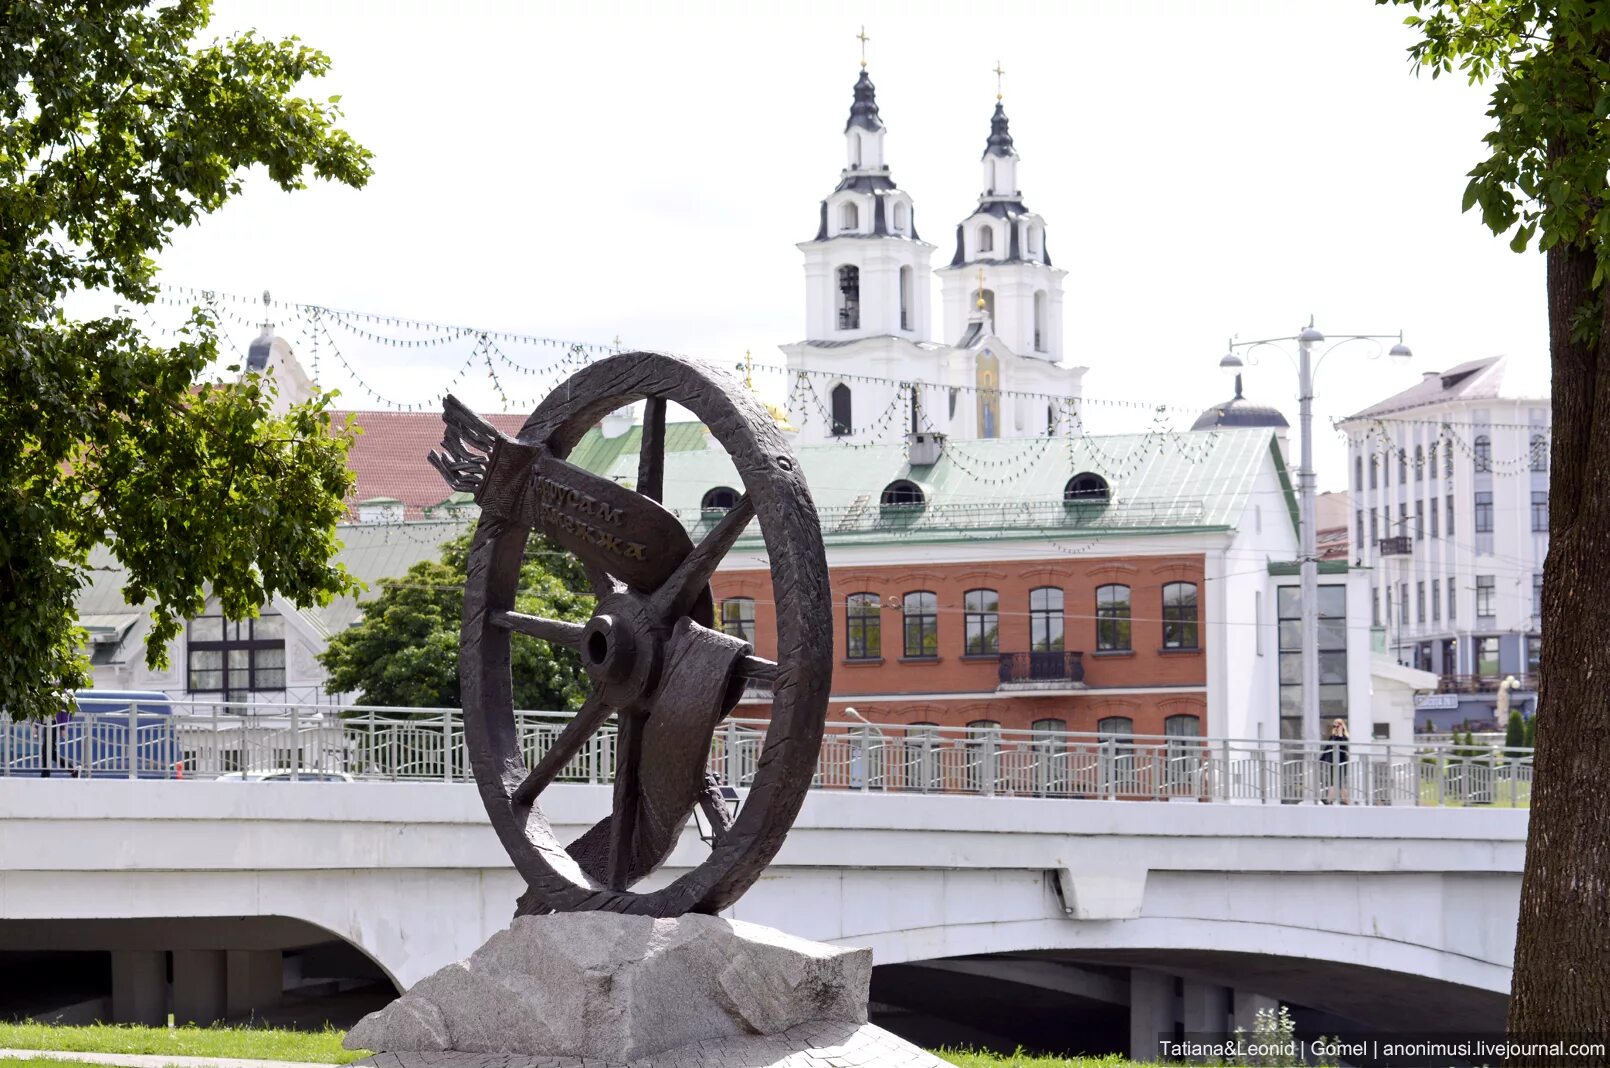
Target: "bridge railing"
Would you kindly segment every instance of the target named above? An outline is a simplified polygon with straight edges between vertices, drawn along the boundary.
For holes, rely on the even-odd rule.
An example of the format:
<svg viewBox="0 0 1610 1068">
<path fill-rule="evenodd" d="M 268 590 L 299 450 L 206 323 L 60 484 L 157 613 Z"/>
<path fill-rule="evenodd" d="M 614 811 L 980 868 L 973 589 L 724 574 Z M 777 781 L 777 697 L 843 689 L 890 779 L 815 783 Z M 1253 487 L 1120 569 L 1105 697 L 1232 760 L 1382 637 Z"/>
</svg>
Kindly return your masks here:
<svg viewBox="0 0 1610 1068">
<path fill-rule="evenodd" d="M 831 722 L 826 728 L 813 786 L 824 789 L 969 795 L 1213 802 L 1527 806 L 1531 797 L 1532 750 L 1448 744 L 1353 742 L 1342 750 L 1326 742 L 1108 734 Z M 116 711 L 83 711 L 48 722 L 0 722 L 0 777 L 314 779 L 461 782 L 471 780 L 461 712 L 451 709 L 165 702 L 159 706 L 122 703 Z M 716 729 L 707 766 L 720 780 L 743 788 L 754 779 L 768 726 L 764 720 L 730 719 Z M 561 782 L 609 783 L 615 765 L 615 733 L 609 725 L 595 734 L 559 776 Z M 534 764 L 564 728 L 569 713 L 519 712 L 516 717 L 527 764 Z"/>
</svg>

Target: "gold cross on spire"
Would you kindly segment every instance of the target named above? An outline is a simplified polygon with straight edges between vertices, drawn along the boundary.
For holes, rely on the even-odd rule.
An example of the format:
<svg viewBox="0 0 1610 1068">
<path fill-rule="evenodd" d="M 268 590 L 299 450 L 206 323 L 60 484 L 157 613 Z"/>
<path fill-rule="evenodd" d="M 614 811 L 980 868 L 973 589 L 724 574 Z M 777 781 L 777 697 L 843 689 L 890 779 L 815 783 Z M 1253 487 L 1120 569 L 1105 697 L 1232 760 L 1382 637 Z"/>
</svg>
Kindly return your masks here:
<svg viewBox="0 0 1610 1068">
<path fill-rule="evenodd" d="M 997 75 L 997 100 L 999 101 L 1003 99 L 1002 84 L 1002 78 L 1004 71 L 999 60 L 998 60 L 993 72 Z"/>
<path fill-rule="evenodd" d="M 986 308 L 986 302 L 984 297 L 985 275 L 984 269 L 981 265 L 978 269 L 978 287 L 977 308 L 981 311 Z"/>
<path fill-rule="evenodd" d="M 865 27 L 862 25 L 858 34 L 856 35 L 861 44 L 861 54 L 860 65 L 864 70 L 867 66 L 866 51 L 866 45 L 870 38 L 865 32 Z"/>
</svg>

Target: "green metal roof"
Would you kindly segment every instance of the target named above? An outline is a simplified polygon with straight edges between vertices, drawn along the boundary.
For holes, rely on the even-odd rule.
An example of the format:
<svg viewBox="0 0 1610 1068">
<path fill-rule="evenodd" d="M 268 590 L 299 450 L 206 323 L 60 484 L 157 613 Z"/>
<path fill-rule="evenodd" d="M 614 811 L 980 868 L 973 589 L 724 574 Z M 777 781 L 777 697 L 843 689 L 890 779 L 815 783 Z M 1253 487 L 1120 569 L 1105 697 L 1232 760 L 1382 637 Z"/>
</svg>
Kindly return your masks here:
<svg viewBox="0 0 1610 1068">
<path fill-rule="evenodd" d="M 1269 462 L 1275 438 L 1267 428 L 1194 433 L 979 440 L 949 442 L 936 464 L 912 468 L 904 442 L 883 445 L 823 444 L 796 448 L 829 542 L 838 544 L 1004 538 L 1056 538 L 1233 530 L 1240 520 L 1259 470 Z M 742 487 L 730 459 L 712 437 L 701 450 L 667 451 L 664 502 L 697 537 L 717 518 L 699 511 L 703 494 L 718 486 Z M 1105 504 L 1064 502 L 1063 490 L 1070 477 L 1085 472 L 1100 474 L 1110 485 L 1112 499 Z M 588 469 L 627 484 L 637 476 L 636 435 L 622 436 L 634 449 L 615 449 L 608 461 Z M 885 485 L 906 478 L 922 488 L 926 503 L 920 508 L 881 507 L 879 501 Z M 745 538 L 758 538 L 758 527 L 752 525 Z"/>
<path fill-rule="evenodd" d="M 1300 574 L 1300 563 L 1296 561 L 1270 561 L 1267 566 L 1268 574 L 1275 576 L 1295 576 Z M 1317 565 L 1317 574 L 1345 574 L 1354 569 L 1346 560 L 1318 560 Z"/>
<path fill-rule="evenodd" d="M 598 472 L 614 469 L 623 455 L 630 455 L 632 459 L 628 481 L 636 481 L 636 458 L 641 449 L 642 424 L 634 424 L 626 433 L 612 438 L 605 437 L 597 427 L 589 429 L 568 457 L 568 461 L 591 471 Z M 718 448 L 702 423 L 695 421 L 667 422 L 665 429 L 665 447 L 668 454 L 704 450 L 711 447 Z"/>
</svg>

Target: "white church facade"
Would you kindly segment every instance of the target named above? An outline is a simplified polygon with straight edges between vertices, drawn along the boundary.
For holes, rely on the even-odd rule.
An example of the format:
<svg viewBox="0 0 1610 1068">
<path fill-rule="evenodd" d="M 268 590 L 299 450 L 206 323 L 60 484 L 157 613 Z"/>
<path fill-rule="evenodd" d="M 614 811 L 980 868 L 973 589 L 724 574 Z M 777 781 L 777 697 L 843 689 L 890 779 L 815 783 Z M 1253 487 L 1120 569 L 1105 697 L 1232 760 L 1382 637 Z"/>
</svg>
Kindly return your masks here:
<svg viewBox="0 0 1610 1068">
<path fill-rule="evenodd" d="M 790 374 L 789 415 L 800 428 L 800 445 L 866 437 L 892 427 L 910 432 L 915 456 L 938 456 L 934 438 L 981 439 L 1042 437 L 1064 433 L 1073 413 L 1084 368 L 1064 366 L 1062 271 L 1051 264 L 1043 218 L 1026 208 L 1018 182 L 1019 160 L 999 98 L 981 161 L 981 192 L 976 209 L 957 225 L 952 260 L 936 272 L 930 262 L 936 247 L 918 236 L 914 200 L 894 182 L 886 157 L 886 134 L 870 76 L 862 69 L 845 129 L 846 162 L 837 188 L 822 201 L 816 237 L 798 245 L 805 259 L 806 337 L 782 347 Z M 941 284 L 940 332 L 935 335 L 931 302 L 934 274 Z"/>
</svg>

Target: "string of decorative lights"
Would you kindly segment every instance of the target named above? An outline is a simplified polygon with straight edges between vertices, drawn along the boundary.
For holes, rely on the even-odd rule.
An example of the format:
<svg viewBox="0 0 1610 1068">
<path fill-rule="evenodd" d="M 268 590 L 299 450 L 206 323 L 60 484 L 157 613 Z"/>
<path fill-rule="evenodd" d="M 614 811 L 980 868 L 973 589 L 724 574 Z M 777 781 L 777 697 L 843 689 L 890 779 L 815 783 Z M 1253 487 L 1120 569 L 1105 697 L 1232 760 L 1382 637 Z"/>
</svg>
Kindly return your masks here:
<svg viewBox="0 0 1610 1068">
<path fill-rule="evenodd" d="M 323 305 L 254 297 L 208 289 L 163 283 L 161 289 L 177 297 L 214 302 L 220 306 L 230 304 L 295 312 L 309 312 L 316 309 L 323 315 L 345 316 L 354 321 L 419 330 L 488 336 L 494 340 L 566 350 L 577 347 L 598 356 L 607 355 L 623 351 L 618 341 L 608 344 L 588 343 L 509 331 L 491 330 L 478 327 L 444 323 L 344 309 L 331 308 Z M 408 343 L 407 339 L 395 339 L 390 343 L 402 346 Z"/>
<path fill-rule="evenodd" d="M 1543 427 L 1526 427 L 1534 432 L 1532 442 L 1524 455 L 1496 459 L 1492 457 L 1490 440 L 1485 451 L 1476 444 L 1484 435 L 1477 434 L 1471 441 L 1458 432 L 1452 423 L 1442 423 L 1440 427 L 1442 433 L 1436 442 L 1429 443 L 1434 450 L 1439 444 L 1450 452 L 1455 446 L 1465 456 L 1475 462 L 1483 473 L 1513 474 L 1536 470 L 1541 471 L 1547 468 L 1549 435 Z M 1367 448 L 1372 454 L 1389 460 L 1394 459 L 1419 471 L 1431 469 L 1434 460 L 1412 456 L 1407 446 L 1400 446 L 1385 427 L 1373 422 L 1365 431 L 1347 434 L 1350 446 L 1360 449 Z M 1472 424 L 1477 429 L 1485 429 L 1487 424 Z"/>
<path fill-rule="evenodd" d="M 820 414 L 824 423 L 830 430 L 829 438 L 844 448 L 863 449 L 893 443 L 884 439 L 889 430 L 904 427 L 903 408 L 910 386 L 903 382 L 887 406 L 870 424 L 856 424 L 849 433 L 832 433 L 837 429 L 836 420 L 809 380 L 801 376 L 804 393 L 811 403 L 808 407 L 803 404 L 798 414 L 800 427 L 808 425 L 810 407 L 814 407 Z M 790 419 L 797 413 L 790 411 Z M 858 440 L 845 440 L 853 436 Z"/>
</svg>

